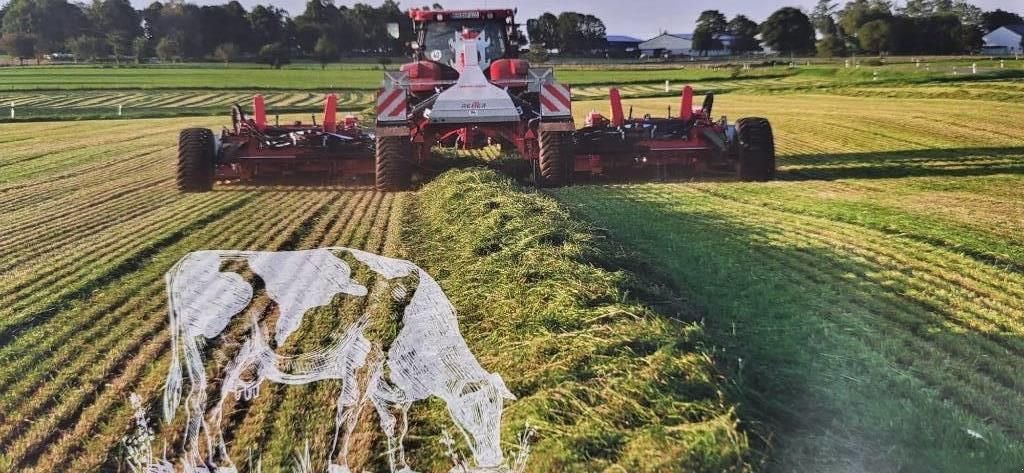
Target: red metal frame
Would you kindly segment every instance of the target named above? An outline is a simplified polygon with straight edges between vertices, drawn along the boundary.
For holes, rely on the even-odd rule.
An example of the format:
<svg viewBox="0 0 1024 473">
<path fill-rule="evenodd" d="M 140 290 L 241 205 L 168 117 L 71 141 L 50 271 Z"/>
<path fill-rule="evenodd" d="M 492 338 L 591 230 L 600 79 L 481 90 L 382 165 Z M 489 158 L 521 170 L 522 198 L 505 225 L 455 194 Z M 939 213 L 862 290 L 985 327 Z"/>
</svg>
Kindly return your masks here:
<svg viewBox="0 0 1024 473">
<path fill-rule="evenodd" d="M 267 123 L 265 102 L 262 96 L 256 95 L 253 100 L 253 117 L 236 124 L 233 130 L 225 129 L 221 136 L 221 150 L 230 150 L 230 156 L 215 165 L 215 180 L 250 180 L 264 176 L 277 176 L 300 173 L 326 175 L 331 177 L 375 174 L 374 152 L 370 147 L 364 150 L 345 149 L 337 151 L 307 146 L 269 147 L 260 139 L 260 135 L 271 130 L 279 135 L 310 132 L 336 134 L 356 138 L 369 139 L 360 129 L 357 120 L 351 116 L 345 117 L 344 122 L 339 124 L 337 118 L 337 98 L 333 93 L 326 98 L 322 125 L 295 122 L 288 125 L 272 126 Z"/>
</svg>

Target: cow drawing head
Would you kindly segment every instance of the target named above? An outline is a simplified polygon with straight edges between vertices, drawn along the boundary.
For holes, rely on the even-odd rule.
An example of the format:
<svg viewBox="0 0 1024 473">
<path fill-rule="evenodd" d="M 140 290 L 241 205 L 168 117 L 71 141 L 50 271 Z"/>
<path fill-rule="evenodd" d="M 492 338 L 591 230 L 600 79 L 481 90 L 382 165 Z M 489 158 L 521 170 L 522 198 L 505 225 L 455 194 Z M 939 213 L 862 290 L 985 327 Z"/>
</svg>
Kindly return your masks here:
<svg viewBox="0 0 1024 473">
<path fill-rule="evenodd" d="M 448 403 L 450 414 L 463 432 L 477 462 L 481 468 L 496 468 L 502 466 L 503 458 L 500 443 L 500 423 L 504 400 L 515 400 L 514 395 L 508 390 L 502 378 L 496 373 L 490 373 L 487 377 L 481 380 L 464 382 L 457 394 L 457 401 Z"/>
</svg>

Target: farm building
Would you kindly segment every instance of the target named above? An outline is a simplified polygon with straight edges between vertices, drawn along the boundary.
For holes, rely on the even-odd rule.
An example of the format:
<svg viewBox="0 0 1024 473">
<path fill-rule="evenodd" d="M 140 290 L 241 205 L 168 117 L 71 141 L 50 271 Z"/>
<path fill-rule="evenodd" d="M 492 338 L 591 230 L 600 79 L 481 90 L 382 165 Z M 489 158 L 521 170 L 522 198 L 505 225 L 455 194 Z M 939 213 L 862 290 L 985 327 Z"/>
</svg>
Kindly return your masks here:
<svg viewBox="0 0 1024 473">
<path fill-rule="evenodd" d="M 662 33 L 662 34 L 639 44 L 640 51 L 644 57 L 683 56 L 697 56 L 702 55 L 702 53 L 693 49 L 693 34 L 681 33 L 669 34 L 671 33 Z M 718 37 L 724 46 L 723 49 L 717 50 L 705 51 L 703 55 L 708 56 L 722 56 L 731 54 L 728 47 L 733 40 L 732 36 L 726 35 L 722 35 Z"/>
<path fill-rule="evenodd" d="M 675 34 L 663 33 L 638 45 L 644 57 L 650 57 L 692 55 L 693 41 L 692 34 Z"/>
<path fill-rule="evenodd" d="M 1010 25 L 1001 27 L 984 36 L 985 48 L 985 52 L 1011 54 L 1018 54 L 1024 52 L 1024 24 Z"/>
<path fill-rule="evenodd" d="M 607 45 L 607 53 L 610 57 L 627 58 L 634 58 L 640 55 L 640 50 L 639 45 L 644 41 L 633 37 L 621 35 L 606 35 Z"/>
</svg>

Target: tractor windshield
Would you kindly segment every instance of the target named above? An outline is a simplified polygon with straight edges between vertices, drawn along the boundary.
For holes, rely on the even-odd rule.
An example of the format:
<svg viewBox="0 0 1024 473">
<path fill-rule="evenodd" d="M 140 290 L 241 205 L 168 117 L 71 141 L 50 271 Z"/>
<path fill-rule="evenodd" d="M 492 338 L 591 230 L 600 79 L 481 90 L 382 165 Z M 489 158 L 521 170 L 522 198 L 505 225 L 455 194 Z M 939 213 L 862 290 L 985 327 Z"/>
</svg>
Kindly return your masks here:
<svg viewBox="0 0 1024 473">
<path fill-rule="evenodd" d="M 423 44 L 425 57 L 432 61 L 455 67 L 456 50 L 461 49 L 461 32 L 466 28 L 479 33 L 478 40 L 478 48 L 481 68 L 486 69 L 491 62 L 504 56 L 506 52 L 507 34 L 505 24 L 494 21 L 472 20 L 456 20 L 445 22 L 431 22 L 426 25 Z"/>
</svg>

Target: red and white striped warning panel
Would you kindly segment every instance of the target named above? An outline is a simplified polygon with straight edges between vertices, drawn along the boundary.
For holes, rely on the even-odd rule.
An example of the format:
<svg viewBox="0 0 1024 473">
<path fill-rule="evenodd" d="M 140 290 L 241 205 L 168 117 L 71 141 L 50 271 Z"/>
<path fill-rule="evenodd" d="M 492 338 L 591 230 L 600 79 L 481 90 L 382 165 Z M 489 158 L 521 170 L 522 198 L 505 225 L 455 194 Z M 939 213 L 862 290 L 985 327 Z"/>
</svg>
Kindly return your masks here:
<svg viewBox="0 0 1024 473">
<path fill-rule="evenodd" d="M 547 83 L 542 86 L 540 93 L 540 100 L 542 116 L 546 117 L 551 116 L 571 116 L 571 92 L 568 86 L 557 83 Z"/>
<path fill-rule="evenodd" d="M 379 92 L 377 99 L 377 118 L 381 121 L 403 121 L 407 120 L 407 99 L 405 89 L 384 89 Z"/>
</svg>

